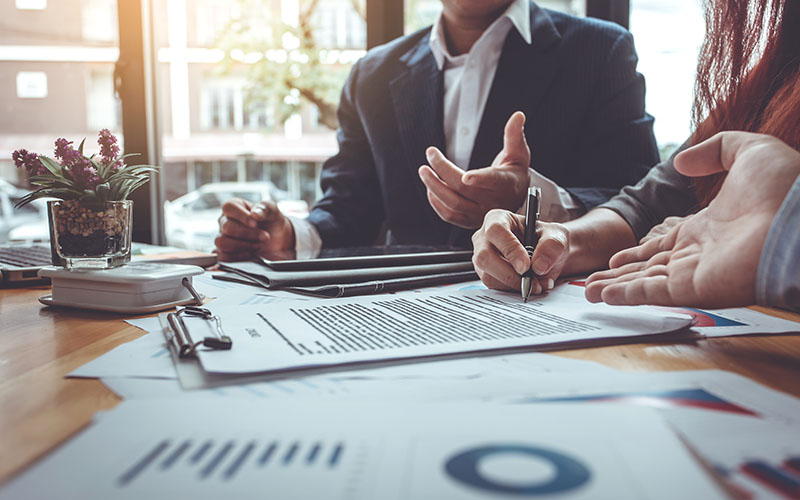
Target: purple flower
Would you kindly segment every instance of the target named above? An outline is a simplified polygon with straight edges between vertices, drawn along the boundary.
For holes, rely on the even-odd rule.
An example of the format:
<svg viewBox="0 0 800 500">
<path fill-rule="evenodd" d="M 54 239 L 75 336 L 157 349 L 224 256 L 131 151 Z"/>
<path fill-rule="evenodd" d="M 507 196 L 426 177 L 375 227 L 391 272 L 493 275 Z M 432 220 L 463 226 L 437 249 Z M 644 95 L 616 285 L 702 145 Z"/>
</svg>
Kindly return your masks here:
<svg viewBox="0 0 800 500">
<path fill-rule="evenodd" d="M 17 168 L 24 168 L 30 176 L 45 174 L 47 171 L 36 154 L 23 149 L 20 149 L 13 152 L 12 157 Z"/>
<path fill-rule="evenodd" d="M 67 168 L 80 161 L 84 156 L 72 146 L 72 141 L 68 141 L 64 138 L 60 138 L 55 141 L 55 154 L 56 158 L 60 159 L 63 167 Z"/>
<path fill-rule="evenodd" d="M 115 162 L 116 159 L 120 152 L 120 148 L 117 143 L 117 138 L 111 133 L 109 129 L 102 129 L 99 133 L 98 143 L 100 146 L 100 154 L 104 165 L 108 165 L 114 162 L 113 169 L 119 169 L 121 162 Z"/>
<path fill-rule="evenodd" d="M 66 174 L 82 189 L 88 189 L 93 190 L 99 182 L 100 179 L 96 169 L 92 165 L 90 161 L 86 158 L 82 158 L 79 162 L 75 163 L 66 169 Z"/>
</svg>

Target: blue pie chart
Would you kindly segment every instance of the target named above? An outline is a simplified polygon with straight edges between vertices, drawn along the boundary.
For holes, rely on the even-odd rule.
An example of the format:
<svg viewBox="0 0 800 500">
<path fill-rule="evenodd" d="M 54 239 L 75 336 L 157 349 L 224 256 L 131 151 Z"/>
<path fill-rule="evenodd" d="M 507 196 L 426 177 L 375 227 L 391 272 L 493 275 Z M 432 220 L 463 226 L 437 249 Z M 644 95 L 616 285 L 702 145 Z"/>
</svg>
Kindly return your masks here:
<svg viewBox="0 0 800 500">
<path fill-rule="evenodd" d="M 445 462 L 445 471 L 453 480 L 489 493 L 502 493 L 511 495 L 532 497 L 566 492 L 577 488 L 588 482 L 591 477 L 591 473 L 588 467 L 577 459 L 563 453 L 545 448 L 524 445 L 504 444 L 497 444 L 468 449 L 454 455 Z M 555 474 L 543 481 L 539 480 L 525 484 L 515 483 L 505 483 L 493 478 L 486 477 L 481 472 L 480 463 L 489 458 L 508 456 L 527 456 L 547 462 L 553 467 Z"/>
</svg>

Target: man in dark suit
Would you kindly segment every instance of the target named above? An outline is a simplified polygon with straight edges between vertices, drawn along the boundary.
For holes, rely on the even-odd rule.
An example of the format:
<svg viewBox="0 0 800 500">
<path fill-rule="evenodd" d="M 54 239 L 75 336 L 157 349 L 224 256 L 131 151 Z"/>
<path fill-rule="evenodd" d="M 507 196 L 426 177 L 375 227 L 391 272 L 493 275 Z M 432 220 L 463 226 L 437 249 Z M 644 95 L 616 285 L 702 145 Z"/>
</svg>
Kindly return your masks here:
<svg viewBox="0 0 800 500">
<path fill-rule="evenodd" d="M 325 163 L 321 177 L 322 195 L 307 220 L 289 220 L 271 203 L 252 204 L 236 199 L 224 204 L 216 246 L 222 260 L 250 259 L 254 254 L 270 257 L 284 256 L 286 251 L 314 255 L 322 247 L 371 245 L 386 226 L 388 243 L 469 246 L 471 232 L 480 226 L 486 212 L 493 208 L 520 210 L 528 185 L 540 185 L 544 193 L 543 220 L 563 221 L 574 218 L 616 194 L 622 186 L 636 183 L 659 159 L 650 116 L 644 112 L 644 79 L 636 71 L 637 60 L 631 35 L 617 25 L 542 9 L 527 0 L 443 0 L 443 13 L 434 26 L 373 49 L 354 65 L 342 93 L 339 109 L 338 153 Z"/>
</svg>

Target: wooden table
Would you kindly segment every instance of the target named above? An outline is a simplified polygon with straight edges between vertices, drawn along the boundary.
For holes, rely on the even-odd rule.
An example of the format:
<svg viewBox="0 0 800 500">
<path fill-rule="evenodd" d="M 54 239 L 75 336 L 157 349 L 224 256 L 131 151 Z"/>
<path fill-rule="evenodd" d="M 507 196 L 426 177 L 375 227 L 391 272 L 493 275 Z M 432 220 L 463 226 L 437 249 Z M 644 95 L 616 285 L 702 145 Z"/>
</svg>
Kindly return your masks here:
<svg viewBox="0 0 800 500">
<path fill-rule="evenodd" d="M 49 291 L 48 286 L 33 289 L 0 290 L 0 483 L 4 482 L 86 425 L 96 411 L 114 407 L 121 400 L 97 380 L 65 379 L 67 373 L 119 345 L 137 338 L 144 332 L 126 324 L 119 315 L 43 308 L 35 299 Z M 567 350 L 556 353 L 567 357 L 598 361 L 616 369 L 636 371 L 678 370 L 718 368 L 739 373 L 767 385 L 800 397 L 800 335 L 783 335 L 713 339 L 696 342 L 661 344 L 640 344 Z M 785 318 L 800 321 L 800 314 L 757 308 Z"/>
</svg>

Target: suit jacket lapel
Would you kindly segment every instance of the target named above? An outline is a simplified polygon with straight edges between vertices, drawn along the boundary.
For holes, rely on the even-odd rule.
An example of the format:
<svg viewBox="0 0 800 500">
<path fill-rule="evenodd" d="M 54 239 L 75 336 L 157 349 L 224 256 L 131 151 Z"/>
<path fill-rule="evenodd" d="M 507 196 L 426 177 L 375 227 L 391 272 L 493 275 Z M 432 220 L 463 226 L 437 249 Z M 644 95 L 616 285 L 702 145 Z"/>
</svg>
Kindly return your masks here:
<svg viewBox="0 0 800 500">
<path fill-rule="evenodd" d="M 413 178 L 417 179 L 416 169 L 426 162 L 425 151 L 428 146 L 435 146 L 444 151 L 445 145 L 443 122 L 443 78 L 428 45 L 429 37 L 423 37 L 417 46 L 400 60 L 407 64 L 407 69 L 390 82 L 390 88 L 398 129 L 398 134 L 406 157 L 407 167 L 414 170 Z M 419 180 L 415 183 L 419 193 L 427 200 L 424 185 Z"/>
<path fill-rule="evenodd" d="M 480 168 L 490 165 L 503 146 L 503 133 L 505 124 L 510 116 L 519 109 L 532 114 L 545 93 L 559 66 L 558 51 L 554 49 L 561 37 L 548 14 L 533 3 L 531 6 L 531 45 L 527 44 L 516 29 L 512 28 L 506 39 L 476 137 L 468 169 Z"/>
</svg>

